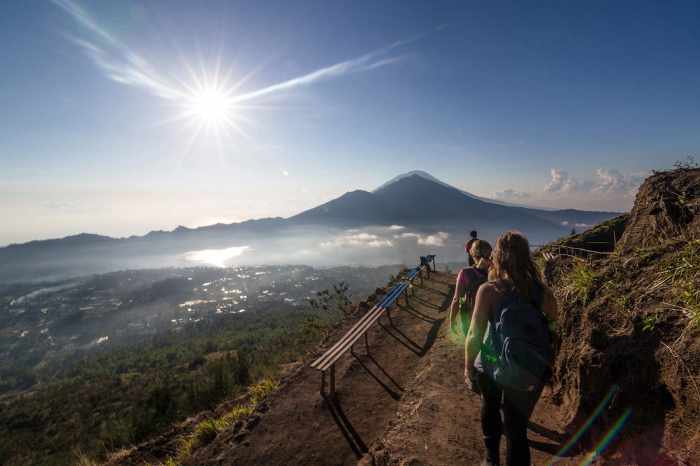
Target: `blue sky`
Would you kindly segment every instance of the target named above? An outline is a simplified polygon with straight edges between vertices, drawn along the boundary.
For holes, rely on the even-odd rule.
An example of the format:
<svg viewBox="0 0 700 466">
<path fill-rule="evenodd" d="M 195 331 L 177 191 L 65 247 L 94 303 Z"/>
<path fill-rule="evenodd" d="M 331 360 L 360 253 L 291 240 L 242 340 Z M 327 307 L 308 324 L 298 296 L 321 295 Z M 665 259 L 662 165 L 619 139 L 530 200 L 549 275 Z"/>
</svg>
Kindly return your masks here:
<svg viewBox="0 0 700 466">
<path fill-rule="evenodd" d="M 372 189 L 401 172 L 419 169 L 475 194 L 542 206 L 599 209 L 629 209 L 636 186 L 649 170 L 666 168 L 700 148 L 700 5 L 696 2 L 468 2 L 334 2 L 129 1 L 109 2 L 27 0 L 3 3 L 0 18 L 0 55 L 4 61 L 0 82 L 0 215 L 13 220 L 0 228 L 0 244 L 67 235 L 84 231 L 121 236 L 161 229 L 295 213 L 353 189 Z M 230 96 L 253 96 L 229 108 L 237 129 L 224 125 L 195 132 L 202 115 L 175 118 L 190 110 L 181 89 L 192 88 L 195 77 L 212 81 L 217 65 L 231 74 L 227 90 L 247 76 Z"/>
</svg>

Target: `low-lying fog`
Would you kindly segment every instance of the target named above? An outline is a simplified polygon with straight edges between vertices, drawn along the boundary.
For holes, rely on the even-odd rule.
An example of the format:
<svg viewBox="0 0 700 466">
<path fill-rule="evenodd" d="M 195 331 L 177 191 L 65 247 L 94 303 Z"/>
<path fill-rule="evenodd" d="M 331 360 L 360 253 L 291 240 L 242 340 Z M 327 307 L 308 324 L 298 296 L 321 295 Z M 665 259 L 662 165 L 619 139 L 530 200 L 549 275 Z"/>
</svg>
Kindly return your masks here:
<svg viewBox="0 0 700 466">
<path fill-rule="evenodd" d="M 389 264 L 416 265 L 420 255 L 436 254 L 439 262 L 465 261 L 464 245 L 468 228 L 441 226 L 419 228 L 399 225 L 389 225 L 358 228 L 336 228 L 309 226 L 300 226 L 232 231 L 226 228 L 180 234 L 168 233 L 123 239 L 105 239 L 97 241 L 76 241 L 47 246 L 27 246 L 5 251 L 6 260 L 0 262 L 0 289 L 4 283 L 44 282 L 122 270 L 152 269 L 167 267 L 213 266 L 218 267 L 264 265 L 307 265 L 315 267 L 331 267 L 347 265 L 374 266 Z M 481 237 L 492 242 L 501 231 L 478 230 Z M 555 239 L 534 234 L 530 238 L 532 243 L 536 244 Z"/>
<path fill-rule="evenodd" d="M 409 265 L 418 262 L 418 256 L 433 253 L 447 254 L 451 257 L 463 253 L 464 238 L 459 238 L 444 231 L 420 232 L 398 225 L 392 225 L 322 232 L 318 231 L 306 231 L 301 235 L 285 235 L 284 237 L 253 240 L 243 243 L 234 241 L 230 246 L 219 248 L 188 251 L 175 257 L 175 266 L 185 266 L 200 265 L 219 266 L 273 264 L 302 264 L 314 266 L 358 265 L 369 266 L 402 263 Z"/>
</svg>

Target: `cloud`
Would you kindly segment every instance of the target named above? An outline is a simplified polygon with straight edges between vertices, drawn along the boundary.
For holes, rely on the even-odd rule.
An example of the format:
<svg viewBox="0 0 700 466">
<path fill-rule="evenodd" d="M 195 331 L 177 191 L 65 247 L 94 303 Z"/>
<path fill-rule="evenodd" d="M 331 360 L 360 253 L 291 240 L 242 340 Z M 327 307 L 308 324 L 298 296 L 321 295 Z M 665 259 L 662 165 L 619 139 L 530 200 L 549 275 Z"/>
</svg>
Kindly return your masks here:
<svg viewBox="0 0 700 466">
<path fill-rule="evenodd" d="M 163 76 L 145 59 L 130 49 L 104 28 L 83 8 L 70 0 L 52 0 L 55 4 L 67 13 L 82 27 L 85 38 L 69 37 L 75 44 L 82 48 L 85 54 L 113 81 L 130 86 L 138 87 L 164 99 L 170 100 L 187 99 L 187 89 L 182 86 L 177 86 Z"/>
<path fill-rule="evenodd" d="M 643 181 L 645 176 L 640 174 L 624 175 L 619 170 L 599 168 L 596 170 L 597 180 L 592 189 L 594 191 L 604 193 L 626 194 L 628 195 L 636 191 Z"/>
<path fill-rule="evenodd" d="M 82 48 L 84 52 L 111 80 L 126 85 L 140 88 L 158 97 L 168 100 L 186 100 L 191 98 L 194 88 L 166 77 L 140 55 L 129 48 L 108 31 L 83 8 L 71 0 L 51 0 L 55 4 L 75 20 L 81 27 L 83 32 L 82 37 L 71 37 L 72 41 Z M 235 90 L 252 75 L 250 74 L 234 85 L 225 90 L 233 104 L 252 100 L 275 93 L 281 92 L 354 73 L 372 70 L 400 62 L 403 57 L 393 54 L 396 50 L 419 39 L 417 37 L 409 40 L 398 41 L 355 58 L 333 64 L 294 78 L 246 93 L 235 95 Z M 198 85 L 199 78 L 192 76 L 195 81 L 192 85 Z"/>
<path fill-rule="evenodd" d="M 543 189 L 547 192 L 556 193 L 591 192 L 610 195 L 619 194 L 627 196 L 634 193 L 641 184 L 647 175 L 646 173 L 638 173 L 626 175 L 616 169 L 600 168 L 596 169 L 595 174 L 595 178 L 593 181 L 587 180 L 581 181 L 570 175 L 565 171 L 554 168 L 550 170 L 551 179 Z"/>
<path fill-rule="evenodd" d="M 388 46 L 368 53 L 356 58 L 334 64 L 317 70 L 301 76 L 254 91 L 234 97 L 234 102 L 242 102 L 257 98 L 273 93 L 309 85 L 315 83 L 344 75 L 358 72 L 371 70 L 400 62 L 403 57 L 385 57 L 386 54 L 397 48 L 413 41 L 398 41 Z"/>
<path fill-rule="evenodd" d="M 434 246 L 439 247 L 445 246 L 446 242 L 449 237 L 449 234 L 445 232 L 439 232 L 435 234 L 423 237 L 419 237 L 417 241 L 420 245 Z"/>
<path fill-rule="evenodd" d="M 551 178 L 544 189 L 547 192 L 573 192 L 578 190 L 580 182 L 571 176 L 565 171 L 553 168 L 550 171 Z"/>
<path fill-rule="evenodd" d="M 522 192 L 511 189 L 505 189 L 505 190 L 494 193 L 494 197 L 499 200 L 523 200 L 529 198 L 530 194 L 526 192 Z"/>
<path fill-rule="evenodd" d="M 392 231 L 401 230 L 405 229 L 405 227 L 400 225 L 391 225 L 390 227 L 389 225 L 389 230 L 394 230 Z"/>
<path fill-rule="evenodd" d="M 586 229 L 590 228 L 595 225 L 583 223 L 575 223 L 573 226 L 576 228 L 581 228 Z M 562 220 L 561 225 L 566 227 L 568 226 L 572 226 L 570 222 L 568 221 L 563 221 Z"/>
<path fill-rule="evenodd" d="M 428 235 L 423 235 L 416 233 L 410 232 L 406 232 L 394 236 L 395 239 L 415 239 L 418 245 L 423 245 L 433 246 L 440 247 L 445 246 L 446 242 L 449 237 L 449 234 L 445 232 L 438 232 L 434 234 Z"/>
<path fill-rule="evenodd" d="M 382 238 L 377 235 L 363 232 L 364 233 L 359 233 L 347 234 L 339 236 L 330 241 L 322 242 L 321 246 L 325 248 L 354 246 L 355 247 L 368 247 L 372 248 L 389 247 L 393 247 L 393 242 L 390 240 Z"/>
</svg>

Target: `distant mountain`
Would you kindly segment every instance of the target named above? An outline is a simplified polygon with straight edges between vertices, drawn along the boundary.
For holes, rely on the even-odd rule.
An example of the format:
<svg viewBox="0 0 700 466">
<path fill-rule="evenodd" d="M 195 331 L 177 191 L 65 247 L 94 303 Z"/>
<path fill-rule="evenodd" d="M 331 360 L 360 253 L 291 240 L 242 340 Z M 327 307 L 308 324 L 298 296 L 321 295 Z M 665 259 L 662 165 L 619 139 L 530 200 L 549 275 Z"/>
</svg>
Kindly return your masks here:
<svg viewBox="0 0 700 466">
<path fill-rule="evenodd" d="M 298 261 L 311 261 L 308 251 L 324 243 L 313 238 L 328 238 L 347 228 L 396 225 L 425 234 L 441 231 L 449 233 L 457 242 L 468 230 L 477 229 L 482 237 L 493 239 L 504 230 L 517 229 L 527 233 L 534 245 L 567 235 L 573 227 L 579 230 L 619 215 L 612 212 L 591 212 L 569 209 L 551 211 L 504 204 L 478 197 L 449 185 L 424 172 L 410 172 L 395 178 L 371 192 L 360 190 L 352 191 L 321 205 L 288 218 L 267 218 L 231 224 L 218 224 L 197 228 L 178 227 L 172 231 L 153 231 L 143 236 L 115 238 L 90 234 L 81 234 L 64 238 L 15 244 L 0 249 L 0 282 L 51 279 L 132 268 L 175 266 L 185 252 L 246 246 L 256 251 L 255 259 L 281 262 L 290 257 L 299 257 Z M 315 253 L 317 257 L 332 254 L 324 249 Z M 386 237 L 384 243 L 375 241 L 374 245 L 389 244 L 392 238 Z M 294 256 L 299 250 L 306 251 L 306 255 Z M 359 256 L 352 260 L 363 261 Z M 457 251 L 455 242 L 452 252 Z"/>
<path fill-rule="evenodd" d="M 496 200 L 475 195 L 469 192 L 462 190 L 440 180 L 427 172 L 420 170 L 414 170 L 403 174 L 398 175 L 374 190 L 374 192 L 378 191 L 404 178 L 416 175 L 428 180 L 450 188 L 457 189 L 465 195 L 471 198 L 494 204 L 516 207 L 528 207 L 523 205 Z"/>
<path fill-rule="evenodd" d="M 305 224 L 339 226 L 381 225 L 390 222 L 391 213 L 389 206 L 384 205 L 373 193 L 361 190 L 355 190 L 314 208 L 308 210 L 287 219 L 294 224 Z"/>
<path fill-rule="evenodd" d="M 568 232 L 572 227 L 597 224 L 620 214 L 613 212 L 594 212 L 571 209 L 559 210 L 546 210 L 505 204 L 479 197 L 458 189 L 436 179 L 427 173 L 418 171 L 400 175 L 371 192 L 363 191 L 354 191 L 290 218 L 291 222 L 308 224 L 352 226 L 364 225 L 395 224 L 413 226 L 467 226 L 480 227 L 488 230 L 510 228 L 525 230 L 547 230 L 553 234 Z"/>
</svg>

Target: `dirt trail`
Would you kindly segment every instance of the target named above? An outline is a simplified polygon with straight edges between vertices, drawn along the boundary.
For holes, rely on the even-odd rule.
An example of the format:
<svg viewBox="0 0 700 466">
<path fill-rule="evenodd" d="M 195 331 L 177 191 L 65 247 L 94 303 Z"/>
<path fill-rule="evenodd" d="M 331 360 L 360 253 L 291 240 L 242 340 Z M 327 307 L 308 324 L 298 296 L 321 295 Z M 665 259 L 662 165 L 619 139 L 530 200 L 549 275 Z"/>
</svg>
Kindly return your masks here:
<svg viewBox="0 0 700 466">
<path fill-rule="evenodd" d="M 384 329 L 378 325 L 369 332 L 370 354 L 366 354 L 362 344 L 356 345 L 360 357 L 344 356 L 337 367 L 338 405 L 328 404 L 319 394 L 320 374 L 306 365 L 297 373 L 270 399 L 266 410 L 247 434 L 224 432 L 209 446 L 199 451 L 187 464 L 210 465 L 351 465 L 430 465 L 480 464 L 483 453 L 479 417 L 480 397 L 467 391 L 463 382 L 463 346 L 458 339 L 450 336 L 445 318 L 454 276 L 437 272 L 422 286 L 417 286 L 409 307 L 392 311 L 393 328 Z M 529 434 L 534 465 L 549 464 L 566 439 L 558 413 L 545 392 L 534 413 Z M 556 464 L 579 464 L 583 456 L 565 457 Z M 329 346 L 349 327 L 349 322 L 328 339 Z"/>
<path fill-rule="evenodd" d="M 480 423 L 480 400 L 478 395 L 466 389 L 463 378 L 464 358 L 463 342 L 449 334 L 449 326 L 444 324 L 435 343 L 427 357 L 422 360 L 415 377 L 404 393 L 395 420 L 360 464 L 381 466 L 398 465 L 405 466 L 436 465 L 479 465 L 484 453 Z M 564 422 L 559 418 L 559 409 L 550 402 L 547 388 L 534 412 L 528 434 L 534 466 L 553 463 L 555 453 L 560 451 L 569 436 L 563 433 Z M 557 459 L 556 464 L 581 464 L 583 455 L 573 456 L 569 453 Z M 505 460 L 505 436 L 502 441 L 502 460 Z"/>
<path fill-rule="evenodd" d="M 247 434 L 235 433 L 231 431 L 222 432 L 212 444 L 198 451 L 187 464 L 212 465 L 355 465 L 368 447 L 382 435 L 395 415 L 405 388 L 413 379 L 421 360 L 426 357 L 441 327 L 451 295 L 451 276 L 437 273 L 432 275 L 435 279 L 416 286 L 408 307 L 404 306 L 391 312 L 393 325 L 385 329 L 376 324 L 369 332 L 370 353 L 366 353 L 362 340 L 356 345 L 357 359 L 348 353 L 340 359 L 336 369 L 337 405 L 328 404 L 319 394 L 320 373 L 306 365 L 286 382 L 268 401 L 267 408 Z M 333 344 L 353 323 L 349 322 L 328 339 L 328 345 Z M 385 325 L 389 322 L 382 316 L 382 321 Z"/>
</svg>

